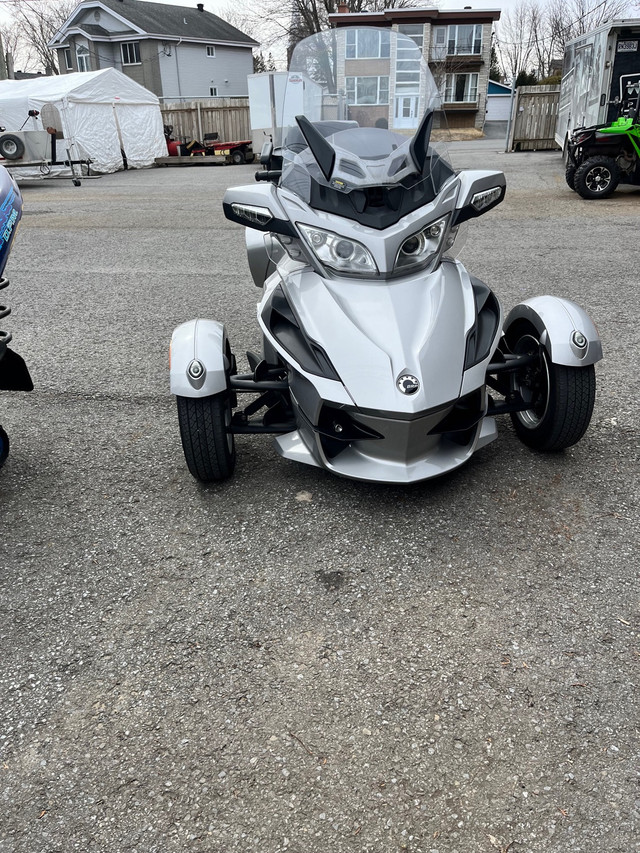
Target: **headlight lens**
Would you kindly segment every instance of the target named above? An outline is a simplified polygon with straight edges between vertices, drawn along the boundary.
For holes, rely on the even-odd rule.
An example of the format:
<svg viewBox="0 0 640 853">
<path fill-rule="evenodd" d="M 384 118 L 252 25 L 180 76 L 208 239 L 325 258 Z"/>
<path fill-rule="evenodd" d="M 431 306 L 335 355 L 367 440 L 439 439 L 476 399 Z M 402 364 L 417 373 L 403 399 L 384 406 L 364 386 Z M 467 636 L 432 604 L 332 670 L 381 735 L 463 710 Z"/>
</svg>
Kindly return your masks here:
<svg viewBox="0 0 640 853">
<path fill-rule="evenodd" d="M 268 208 L 259 206 L 235 203 L 230 206 L 234 214 L 250 223 L 256 224 L 260 226 L 266 226 L 274 217 Z"/>
<path fill-rule="evenodd" d="M 396 270 L 411 267 L 425 266 L 439 250 L 447 229 L 448 215 L 428 225 L 419 232 L 406 239 L 399 249 L 394 266 Z M 451 246 L 453 239 L 447 242 L 447 247 Z"/>
<path fill-rule="evenodd" d="M 314 254 L 323 265 L 341 273 L 365 276 L 378 275 L 378 269 L 373 257 L 366 247 L 359 242 L 339 236 L 335 233 L 297 223 L 297 226 Z"/>
</svg>

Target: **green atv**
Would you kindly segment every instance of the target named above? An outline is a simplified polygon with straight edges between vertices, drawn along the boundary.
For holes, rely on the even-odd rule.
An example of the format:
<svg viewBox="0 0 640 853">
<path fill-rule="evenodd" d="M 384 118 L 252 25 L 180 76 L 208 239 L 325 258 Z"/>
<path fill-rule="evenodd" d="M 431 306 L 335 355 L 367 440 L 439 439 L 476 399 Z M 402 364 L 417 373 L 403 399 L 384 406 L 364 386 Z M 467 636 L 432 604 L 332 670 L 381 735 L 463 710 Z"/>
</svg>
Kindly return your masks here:
<svg viewBox="0 0 640 853">
<path fill-rule="evenodd" d="M 584 199 L 599 199 L 609 197 L 620 183 L 640 186 L 640 73 L 620 77 L 620 98 L 612 102 L 621 104 L 619 118 L 610 124 L 575 129 L 568 142 L 567 150 L 566 183 Z"/>
</svg>

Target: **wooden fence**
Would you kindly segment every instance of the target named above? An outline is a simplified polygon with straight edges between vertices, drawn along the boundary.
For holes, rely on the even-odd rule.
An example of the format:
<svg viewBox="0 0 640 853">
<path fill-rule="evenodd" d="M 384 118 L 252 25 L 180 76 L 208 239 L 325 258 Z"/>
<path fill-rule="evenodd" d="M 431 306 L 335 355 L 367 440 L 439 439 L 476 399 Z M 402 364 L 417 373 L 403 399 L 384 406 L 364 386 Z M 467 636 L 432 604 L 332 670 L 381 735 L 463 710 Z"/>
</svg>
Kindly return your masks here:
<svg viewBox="0 0 640 853">
<path fill-rule="evenodd" d="M 535 86 L 518 87 L 514 100 L 509 146 L 509 151 L 554 149 L 558 147 L 554 138 L 558 109 L 560 86 L 539 85 Z"/>
<path fill-rule="evenodd" d="M 218 133 L 220 141 L 251 139 L 248 98 L 213 98 L 183 102 L 169 102 L 160 105 L 164 125 L 173 125 L 173 135 L 175 139 L 186 141 L 194 139 L 201 141 L 206 133 Z"/>
</svg>

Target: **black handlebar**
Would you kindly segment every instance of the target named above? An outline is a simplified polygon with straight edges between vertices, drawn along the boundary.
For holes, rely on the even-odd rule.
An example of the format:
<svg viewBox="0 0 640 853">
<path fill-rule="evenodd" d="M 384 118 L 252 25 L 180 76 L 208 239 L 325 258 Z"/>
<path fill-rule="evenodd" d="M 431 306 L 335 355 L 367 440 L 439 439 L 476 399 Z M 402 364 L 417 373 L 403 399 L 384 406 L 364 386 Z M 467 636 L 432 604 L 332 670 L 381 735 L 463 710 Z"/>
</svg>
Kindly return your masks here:
<svg viewBox="0 0 640 853">
<path fill-rule="evenodd" d="M 280 178 L 282 174 L 282 170 L 263 170 L 255 172 L 255 179 L 257 182 L 264 181 L 276 181 Z"/>
</svg>

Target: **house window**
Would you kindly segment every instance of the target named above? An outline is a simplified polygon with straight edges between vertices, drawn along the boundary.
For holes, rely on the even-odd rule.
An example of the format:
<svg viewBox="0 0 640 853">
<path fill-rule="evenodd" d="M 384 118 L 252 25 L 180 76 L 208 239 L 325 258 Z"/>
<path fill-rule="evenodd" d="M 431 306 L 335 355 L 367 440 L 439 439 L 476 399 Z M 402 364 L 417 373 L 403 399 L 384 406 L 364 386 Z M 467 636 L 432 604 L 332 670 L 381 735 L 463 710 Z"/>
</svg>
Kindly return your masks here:
<svg viewBox="0 0 640 853">
<path fill-rule="evenodd" d="M 128 42 L 124 43 L 121 43 L 121 48 L 122 64 L 127 65 L 140 64 L 141 62 L 139 42 Z"/>
<path fill-rule="evenodd" d="M 353 29 L 347 30 L 346 37 L 346 59 L 374 58 L 388 58 L 390 55 L 390 33 L 387 31 L 381 31 L 373 29 L 362 28 L 357 30 Z"/>
<path fill-rule="evenodd" d="M 476 24 L 474 25 L 451 25 L 448 29 L 448 42 L 447 51 L 448 55 L 460 55 L 481 54 L 482 50 L 482 24 Z"/>
<path fill-rule="evenodd" d="M 420 84 L 422 63 L 423 25 L 401 25 L 398 29 L 399 33 L 412 39 L 398 39 L 396 55 L 395 95 L 416 94 L 420 92 Z"/>
<path fill-rule="evenodd" d="M 389 76 L 372 76 L 370 77 L 346 77 L 346 87 L 347 103 L 351 105 L 364 105 L 389 104 Z"/>
<path fill-rule="evenodd" d="M 444 101 L 447 103 L 473 103 L 477 102 L 478 77 L 477 73 L 469 74 L 447 74 L 445 82 L 445 92 Z"/>
<path fill-rule="evenodd" d="M 433 61 L 442 61 L 446 58 L 447 46 L 447 28 L 443 26 L 439 26 L 434 28 L 433 52 L 432 57 Z"/>
<path fill-rule="evenodd" d="M 213 97 L 218 97 L 218 88 L 216 87 L 210 87 L 210 96 Z"/>
<path fill-rule="evenodd" d="M 206 53 L 207 57 L 215 57 L 215 46 L 213 45 L 207 45 L 206 48 Z"/>
<path fill-rule="evenodd" d="M 403 35 L 410 37 L 421 50 L 423 45 L 424 28 L 422 24 L 410 24 L 408 25 L 398 25 L 398 32 Z"/>
<path fill-rule="evenodd" d="M 72 54 L 70 49 L 65 49 L 64 52 L 65 69 L 68 71 L 72 71 L 73 69 Z"/>
<path fill-rule="evenodd" d="M 76 49 L 76 56 L 78 71 L 81 72 L 86 72 L 91 70 L 90 65 L 90 60 L 89 51 L 87 47 L 83 45 L 79 45 Z"/>
</svg>

